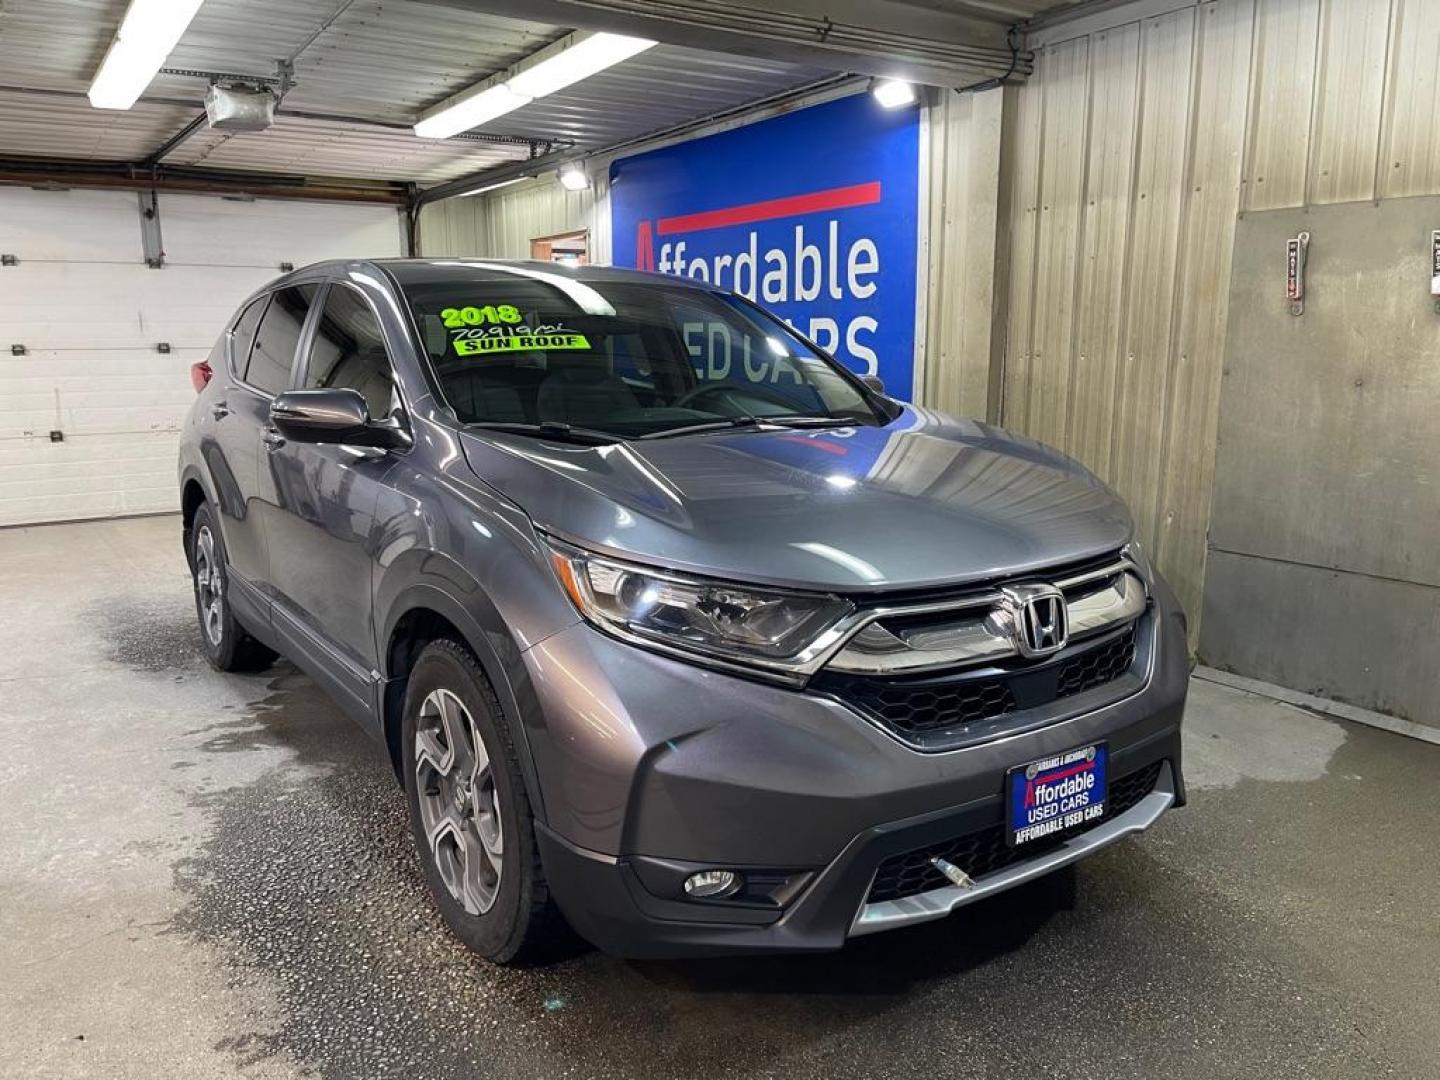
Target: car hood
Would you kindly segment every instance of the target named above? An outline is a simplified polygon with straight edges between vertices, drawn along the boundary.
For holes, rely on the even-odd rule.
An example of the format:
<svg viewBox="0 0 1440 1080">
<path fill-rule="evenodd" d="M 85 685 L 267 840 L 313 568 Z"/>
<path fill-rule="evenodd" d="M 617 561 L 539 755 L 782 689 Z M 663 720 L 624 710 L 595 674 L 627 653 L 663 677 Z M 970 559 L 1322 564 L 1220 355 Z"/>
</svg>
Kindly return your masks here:
<svg viewBox="0 0 1440 1080">
<path fill-rule="evenodd" d="M 953 585 L 1115 552 L 1131 536 L 1131 518 L 1118 496 L 1076 462 L 1049 448 L 994 427 L 910 407 L 884 428 L 742 430 L 584 447 L 515 435 L 468 431 L 460 437 L 468 462 L 479 478 L 519 505 L 539 528 L 588 548 L 635 560 L 730 579 L 850 593 Z"/>
</svg>

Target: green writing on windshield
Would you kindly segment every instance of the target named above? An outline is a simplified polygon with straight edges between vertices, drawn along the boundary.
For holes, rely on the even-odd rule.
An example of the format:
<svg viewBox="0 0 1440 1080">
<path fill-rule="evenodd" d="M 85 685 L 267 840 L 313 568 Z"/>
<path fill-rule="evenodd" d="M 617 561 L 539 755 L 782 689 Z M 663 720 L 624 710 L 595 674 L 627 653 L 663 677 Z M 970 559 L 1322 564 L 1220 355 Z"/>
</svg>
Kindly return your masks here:
<svg viewBox="0 0 1440 1080">
<path fill-rule="evenodd" d="M 458 338 L 453 342 L 456 355 L 468 356 L 518 351 L 545 350 L 589 350 L 592 346 L 583 334 L 569 333 L 502 336 L 483 336 L 467 338 Z"/>
<path fill-rule="evenodd" d="M 445 328 L 457 328 L 472 326 L 519 323 L 523 317 L 518 308 L 512 305 L 488 305 L 483 307 L 467 306 L 458 308 L 450 307 L 442 309 L 440 315 Z"/>
</svg>

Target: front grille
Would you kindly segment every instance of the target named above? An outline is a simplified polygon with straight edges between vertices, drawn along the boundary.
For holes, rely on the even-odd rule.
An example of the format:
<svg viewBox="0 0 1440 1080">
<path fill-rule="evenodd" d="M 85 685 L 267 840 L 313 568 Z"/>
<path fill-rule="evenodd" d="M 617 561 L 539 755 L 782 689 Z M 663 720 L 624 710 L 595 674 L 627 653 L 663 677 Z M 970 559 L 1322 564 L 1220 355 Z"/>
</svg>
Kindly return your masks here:
<svg viewBox="0 0 1440 1080">
<path fill-rule="evenodd" d="M 948 683 L 928 682 L 917 684 L 874 678 L 850 679 L 849 698 L 898 731 L 915 734 L 978 721 L 1015 711 L 1018 705 L 1005 679 L 990 679 Z"/>
<path fill-rule="evenodd" d="M 1117 678 L 1129 668 L 1134 659 L 1135 636 L 1133 627 L 1124 635 L 1060 665 L 1056 697 L 1062 698 L 1100 686 Z"/>
<path fill-rule="evenodd" d="M 867 898 L 867 903 L 877 903 L 914 895 L 952 884 L 930 863 L 933 858 L 943 858 L 977 880 L 1017 862 L 1047 851 L 1100 822 L 1089 822 L 1049 837 L 1044 841 L 1017 847 L 1007 846 L 1004 827 L 997 825 L 927 847 L 888 858 L 879 867 Z M 1111 782 L 1103 821 L 1130 810 L 1155 789 L 1163 762 L 1157 762 Z"/>
<path fill-rule="evenodd" d="M 812 682 L 815 689 L 835 694 L 908 741 L 933 742 L 926 736 L 952 735 L 961 740 L 983 735 L 986 725 L 1018 710 L 1038 708 L 1112 682 L 1130 670 L 1136 654 L 1136 629 L 1133 624 L 1119 634 L 1060 662 L 978 675 L 948 672 L 938 675 L 891 677 L 823 672 Z M 943 738 L 924 748 L 947 749 L 956 744 Z"/>
</svg>

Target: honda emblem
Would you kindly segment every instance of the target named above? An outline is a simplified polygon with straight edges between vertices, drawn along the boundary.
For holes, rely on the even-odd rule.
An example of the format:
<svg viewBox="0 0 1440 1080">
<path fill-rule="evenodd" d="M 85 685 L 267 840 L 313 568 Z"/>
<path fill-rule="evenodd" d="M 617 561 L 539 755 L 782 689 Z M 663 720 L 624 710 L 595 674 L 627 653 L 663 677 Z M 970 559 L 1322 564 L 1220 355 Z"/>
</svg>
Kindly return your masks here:
<svg viewBox="0 0 1440 1080">
<path fill-rule="evenodd" d="M 1056 587 L 1046 584 L 1010 586 L 1003 590 L 1013 621 L 1012 637 L 1018 653 L 1027 659 L 1047 656 L 1064 648 L 1068 640 L 1068 615 L 1065 597 Z"/>
</svg>

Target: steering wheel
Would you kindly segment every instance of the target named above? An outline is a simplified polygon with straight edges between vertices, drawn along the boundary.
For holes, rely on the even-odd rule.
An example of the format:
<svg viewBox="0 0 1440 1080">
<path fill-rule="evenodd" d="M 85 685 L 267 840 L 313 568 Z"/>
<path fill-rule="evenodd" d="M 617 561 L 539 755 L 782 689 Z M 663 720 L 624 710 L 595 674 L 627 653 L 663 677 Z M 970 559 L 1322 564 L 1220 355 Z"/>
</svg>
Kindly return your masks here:
<svg viewBox="0 0 1440 1080">
<path fill-rule="evenodd" d="M 684 394 L 672 404 L 675 408 L 698 408 L 704 411 L 717 411 L 713 409 L 704 409 L 696 404 L 711 397 L 731 399 L 728 403 L 733 405 L 732 395 L 746 395 L 777 405 L 788 413 L 797 411 L 795 403 L 778 394 L 753 387 L 739 387 L 725 383 L 713 383 L 699 386 Z M 747 413 L 752 410 L 742 410 Z"/>
</svg>

